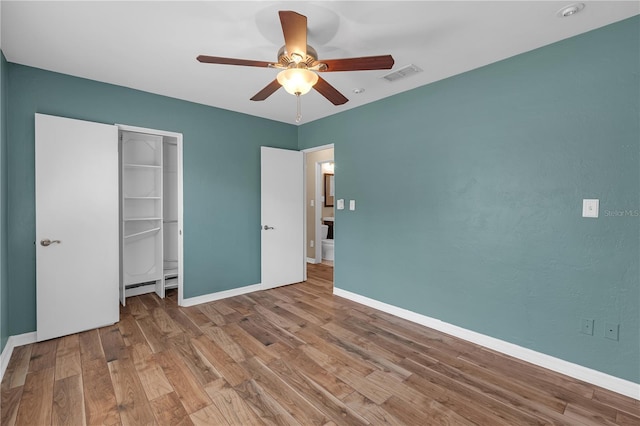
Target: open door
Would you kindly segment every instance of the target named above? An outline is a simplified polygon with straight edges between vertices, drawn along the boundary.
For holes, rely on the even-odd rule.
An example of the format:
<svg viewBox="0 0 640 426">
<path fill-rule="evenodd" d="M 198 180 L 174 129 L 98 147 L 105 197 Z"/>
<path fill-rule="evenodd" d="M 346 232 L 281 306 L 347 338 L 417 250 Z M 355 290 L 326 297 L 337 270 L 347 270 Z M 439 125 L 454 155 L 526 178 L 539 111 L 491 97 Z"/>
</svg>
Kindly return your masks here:
<svg viewBox="0 0 640 426">
<path fill-rule="evenodd" d="M 118 213 L 118 135 L 116 126 L 37 114 L 35 119 L 36 266 L 37 306 L 37 340 L 41 341 L 111 324 L 119 320 L 118 292 L 119 270 Z"/>
<path fill-rule="evenodd" d="M 303 152 L 273 148 L 261 147 L 261 273 L 262 288 L 266 289 L 303 281 L 305 268 L 304 213 L 304 157 Z"/>
</svg>

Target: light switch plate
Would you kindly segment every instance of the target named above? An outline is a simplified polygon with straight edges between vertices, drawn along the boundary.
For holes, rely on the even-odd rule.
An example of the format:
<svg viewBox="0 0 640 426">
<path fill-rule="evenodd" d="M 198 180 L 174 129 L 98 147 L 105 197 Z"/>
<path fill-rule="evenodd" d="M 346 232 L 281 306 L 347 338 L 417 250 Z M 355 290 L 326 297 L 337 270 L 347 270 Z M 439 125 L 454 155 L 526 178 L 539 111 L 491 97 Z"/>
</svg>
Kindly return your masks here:
<svg viewBox="0 0 640 426">
<path fill-rule="evenodd" d="M 589 218 L 598 218 L 599 214 L 599 199 L 583 199 L 583 209 L 582 216 Z"/>
<path fill-rule="evenodd" d="M 354 211 L 355 211 L 356 207 L 355 206 L 355 200 L 349 200 L 349 210 Z"/>
<path fill-rule="evenodd" d="M 338 210 L 343 210 L 344 208 L 344 199 L 338 199 L 337 202 L 337 206 L 336 206 Z"/>
</svg>

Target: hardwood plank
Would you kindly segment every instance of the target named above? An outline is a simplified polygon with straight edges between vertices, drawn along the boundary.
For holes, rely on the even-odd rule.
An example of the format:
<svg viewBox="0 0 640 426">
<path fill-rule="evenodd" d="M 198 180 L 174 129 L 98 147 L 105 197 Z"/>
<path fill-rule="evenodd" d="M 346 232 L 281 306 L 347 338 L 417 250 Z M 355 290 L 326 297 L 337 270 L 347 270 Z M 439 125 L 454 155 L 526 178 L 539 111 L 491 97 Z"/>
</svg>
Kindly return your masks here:
<svg viewBox="0 0 640 426">
<path fill-rule="evenodd" d="M 391 393 L 373 383 L 349 365 L 327 355 L 316 348 L 311 346 L 305 346 L 302 349 L 310 358 L 344 382 L 361 393 L 365 396 L 373 401 L 377 404 L 381 404 L 392 395 Z M 367 374 L 373 371 L 372 368 Z"/>
<path fill-rule="evenodd" d="M 150 315 L 140 318 L 137 322 L 148 344 L 154 353 L 158 353 L 169 349 L 171 346 L 169 342 L 169 336 L 161 332 L 161 331 L 156 325 L 152 317 Z"/>
<path fill-rule="evenodd" d="M 494 419 L 494 423 L 517 424 L 544 425 L 548 422 L 526 413 L 484 394 L 480 391 L 469 387 L 428 368 L 414 363 L 402 361 L 402 365 L 410 369 L 415 368 L 413 375 L 406 379 L 405 383 L 419 391 L 431 390 L 434 399 L 446 406 L 454 402 L 459 413 L 467 406 L 477 408 L 461 415 L 477 423 L 475 419 L 479 416 L 488 416 L 483 421 Z M 448 395 L 450 399 L 440 399 L 442 394 Z M 438 388 L 433 389 L 434 383 Z"/>
<path fill-rule="evenodd" d="M 120 359 L 108 363 L 109 370 L 120 415 L 123 423 L 130 424 L 152 424 L 155 420 L 154 416 L 139 379 L 135 372 L 135 368 L 131 359 Z"/>
<path fill-rule="evenodd" d="M 218 326 L 221 326 L 227 324 L 224 315 L 223 315 L 215 309 L 214 305 L 209 303 L 208 303 L 197 306 L 202 314 L 206 316 L 212 323 Z"/>
<path fill-rule="evenodd" d="M 78 373 L 77 375 L 69 376 L 55 381 L 53 395 L 52 425 L 86 425 L 85 409 L 82 377 Z M 78 358 L 80 355 L 79 350 L 77 352 Z"/>
<path fill-rule="evenodd" d="M 227 335 L 228 335 L 242 348 L 255 356 L 259 357 L 262 361 L 267 363 L 278 358 L 278 355 L 273 353 L 266 348 L 261 342 L 256 339 L 244 329 L 234 322 L 233 324 L 224 325 L 223 329 Z"/>
<path fill-rule="evenodd" d="M 239 396 L 232 388 L 223 388 L 209 393 L 210 398 L 228 423 L 231 425 L 243 426 L 248 425 L 263 425 L 265 424 Z"/>
<path fill-rule="evenodd" d="M 129 358 L 129 354 L 123 338 L 117 325 L 111 325 L 113 326 L 104 327 L 99 329 L 100 338 L 105 356 L 106 361 L 109 362 L 116 360 L 121 360 Z"/>
<path fill-rule="evenodd" d="M 354 389 L 315 362 L 303 352 L 289 352 L 283 354 L 283 359 L 303 372 L 307 376 L 326 389 L 337 398 L 341 400 L 348 395 L 353 393 Z"/>
<path fill-rule="evenodd" d="M 402 421 L 407 424 L 412 424 L 433 425 L 437 426 L 445 424 L 466 425 L 476 425 L 470 421 L 450 410 L 448 410 L 436 401 L 432 400 L 418 406 L 408 403 L 400 398 L 393 396 L 383 403 L 383 408 Z"/>
<path fill-rule="evenodd" d="M 15 425 L 19 406 L 22 398 L 23 390 L 22 385 L 17 387 L 9 388 L 2 390 L 0 394 L 0 424 L 4 426 L 11 426 Z"/>
<path fill-rule="evenodd" d="M 16 418 L 16 424 L 21 425 L 47 425 L 51 423 L 52 417 L 53 392 L 55 372 L 55 368 L 52 366 L 48 368 L 41 369 L 28 373 L 23 387 L 21 399 Z M 45 354 L 48 358 L 49 351 L 51 347 L 56 348 L 55 341 L 53 345 L 48 345 L 39 352 Z"/>
<path fill-rule="evenodd" d="M 215 405 L 211 404 L 194 413 L 190 414 L 190 418 L 195 426 L 200 426 L 223 425 L 230 425 L 219 410 Z"/>
<path fill-rule="evenodd" d="M 282 303 L 277 306 L 283 310 L 291 313 L 302 319 L 308 323 L 312 323 L 321 326 L 327 322 L 311 314 L 303 309 L 299 307 L 294 303 L 290 304 L 286 303 Z"/>
<path fill-rule="evenodd" d="M 161 366 L 165 374 L 179 398 L 188 415 L 194 413 L 210 405 L 211 401 L 204 389 L 200 386 L 198 382 L 182 359 L 172 350 L 168 350 L 156 355 L 156 359 Z"/>
<path fill-rule="evenodd" d="M 333 341 L 327 341 L 322 337 L 330 338 L 329 334 L 321 328 L 310 326 L 302 329 L 298 332 L 298 336 L 305 340 L 310 346 L 318 350 L 330 358 L 328 362 L 330 365 L 334 360 L 348 366 L 353 370 L 364 376 L 369 374 L 377 368 L 364 360 L 360 359 L 357 353 L 350 353 L 347 347 L 336 345 L 340 342 L 336 339 L 330 339 Z M 308 355 L 308 349 L 305 345 L 302 349 Z"/>
<path fill-rule="evenodd" d="M 616 424 L 622 426 L 635 426 L 640 425 L 640 416 L 635 416 L 627 413 L 623 411 L 618 412 L 618 413 L 616 417 Z"/>
<path fill-rule="evenodd" d="M 230 356 L 214 343 L 205 336 L 201 336 L 192 340 L 193 344 L 202 355 L 207 358 L 210 363 L 215 366 L 225 380 L 234 387 L 250 378 L 245 370 L 238 365 Z"/>
<path fill-rule="evenodd" d="M 182 331 L 182 332 L 187 334 L 191 337 L 196 337 L 202 334 L 202 331 L 199 326 L 194 323 L 191 318 L 184 313 L 181 309 L 175 308 L 166 308 L 167 314 Z"/>
<path fill-rule="evenodd" d="M 498 371 L 505 375 L 537 387 L 546 392 L 556 395 L 561 398 L 569 392 L 580 396 L 587 399 L 592 399 L 594 392 L 594 387 L 578 380 L 557 373 L 551 374 L 541 374 L 540 368 L 508 356 L 503 355 L 487 349 L 481 348 L 478 351 L 461 355 L 460 358 L 467 361 L 475 364 L 481 367 Z"/>
<path fill-rule="evenodd" d="M 142 332 L 139 327 L 137 322 L 133 316 L 127 316 L 125 317 L 121 317 L 117 325 L 124 342 L 125 346 L 133 346 L 138 344 L 147 343 L 145 338 Z"/>
<path fill-rule="evenodd" d="M 87 424 L 115 425 L 120 424 L 120 418 L 114 390 L 108 366 L 104 359 L 83 360 L 82 365 L 83 386 L 86 416 Z"/>
<path fill-rule="evenodd" d="M 277 400 L 264 390 L 256 381 L 252 379 L 242 383 L 234 388 L 236 391 L 264 423 L 270 425 L 299 425 L 300 423 L 285 409 L 277 402 Z"/>
<path fill-rule="evenodd" d="M 304 395 L 306 400 L 331 419 L 339 424 L 345 423 L 354 425 L 359 424 L 365 425 L 369 422 L 325 389 L 303 373 L 298 369 L 290 367 L 289 363 L 282 360 L 275 360 L 267 366 L 290 386 L 299 393 Z"/>
<path fill-rule="evenodd" d="M 373 425 L 384 425 L 403 426 L 406 424 L 393 416 L 382 407 L 365 397 L 356 391 L 354 391 L 343 400 L 350 407 L 359 413 Z"/>
<path fill-rule="evenodd" d="M 200 310 L 199 304 L 195 306 L 185 307 L 180 307 L 179 310 L 185 315 L 199 328 L 208 324 L 214 323 Z"/>
<path fill-rule="evenodd" d="M 156 361 L 153 354 L 148 346 L 144 343 L 133 346 L 132 351 L 132 356 L 136 372 L 148 400 L 153 400 L 174 391 L 160 366 Z"/>
<path fill-rule="evenodd" d="M 246 354 L 242 347 L 235 342 L 224 330 L 223 328 L 215 326 L 209 326 L 202 329 L 204 333 L 232 358 L 235 362 L 241 362 L 245 360 Z"/>
<path fill-rule="evenodd" d="M 179 397 L 175 392 L 171 392 L 155 399 L 150 402 L 152 410 L 159 425 L 183 426 L 194 425 L 191 419 L 181 403 Z"/>
<path fill-rule="evenodd" d="M 178 335 L 182 333 L 183 329 L 170 317 L 165 309 L 155 308 L 152 312 L 152 317 L 155 324 L 162 334 L 170 337 Z"/>
<path fill-rule="evenodd" d="M 402 379 L 406 378 L 412 373 L 397 364 L 403 357 L 399 356 L 372 342 L 347 330 L 334 322 L 330 322 L 321 327 L 330 333 L 332 342 L 341 347 L 343 347 L 351 353 L 356 353 L 358 357 L 377 367 L 381 370 L 390 372 Z"/>
<path fill-rule="evenodd" d="M 605 389 L 597 388 L 594 392 L 593 399 L 602 403 L 608 405 L 633 416 L 640 417 L 640 400 L 633 399 L 629 397 L 614 393 Z"/>
<path fill-rule="evenodd" d="M 205 386 L 219 379 L 222 375 L 206 357 L 196 349 L 192 341 L 192 338 L 187 335 L 182 335 L 171 338 L 171 345 L 173 350 L 186 364 L 191 372 L 196 378 L 201 386 Z"/>
<path fill-rule="evenodd" d="M 151 314 L 145 305 L 142 301 L 141 301 L 139 297 L 131 297 L 126 299 L 126 311 L 133 316 L 138 320 Z"/>
<path fill-rule="evenodd" d="M 79 342 L 81 357 L 82 362 L 85 362 L 97 359 L 105 359 L 105 355 L 101 343 L 98 329 L 95 329 L 79 333 Z"/>
<path fill-rule="evenodd" d="M 269 368 L 257 358 L 251 358 L 246 360 L 243 364 L 247 370 L 251 372 L 253 379 L 275 399 L 277 399 L 280 405 L 298 422 L 304 425 L 313 424 L 325 424 L 330 420 L 325 414 L 320 411 L 279 377 Z"/>
<path fill-rule="evenodd" d="M 14 348 L 13 352 L 6 369 L 2 382 L 2 390 L 10 389 L 23 386 L 25 382 L 26 376 L 29 369 L 30 362 L 33 345 L 29 344 L 30 345 L 25 345 Z"/>
<path fill-rule="evenodd" d="M 58 338 L 42 342 L 34 343 L 32 348 L 28 372 L 34 372 L 55 367 L 57 344 L 58 346 Z"/>
<path fill-rule="evenodd" d="M 56 364 L 55 379 L 60 380 L 72 376 L 81 374 L 81 356 L 79 348 L 79 338 L 78 333 L 61 338 L 58 344 L 56 355 Z"/>
<path fill-rule="evenodd" d="M 616 425 L 616 415 L 612 418 L 603 414 L 594 412 L 582 407 L 576 406 L 572 404 L 568 404 L 564 413 L 567 419 L 567 420 L 589 426 Z"/>
</svg>

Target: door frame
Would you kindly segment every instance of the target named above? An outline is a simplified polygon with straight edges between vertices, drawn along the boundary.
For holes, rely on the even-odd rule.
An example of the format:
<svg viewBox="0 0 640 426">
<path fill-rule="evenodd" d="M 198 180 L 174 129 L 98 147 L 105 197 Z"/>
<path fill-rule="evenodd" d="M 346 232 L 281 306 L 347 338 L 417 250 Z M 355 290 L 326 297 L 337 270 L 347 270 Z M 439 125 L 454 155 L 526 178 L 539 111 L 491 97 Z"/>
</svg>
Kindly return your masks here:
<svg viewBox="0 0 640 426">
<path fill-rule="evenodd" d="M 178 242 L 178 305 L 183 307 L 184 291 L 184 272 L 183 239 L 184 234 L 183 215 L 183 137 L 182 133 L 140 127 L 115 123 L 119 131 L 126 131 L 150 134 L 175 138 L 177 142 L 177 191 L 178 213 L 178 231 L 179 235 Z"/>
<path fill-rule="evenodd" d="M 314 196 L 315 202 L 315 218 L 321 217 L 322 211 L 322 183 L 319 176 L 321 173 L 321 164 L 329 161 L 315 162 L 315 192 Z M 317 238 L 321 234 L 320 221 L 316 220 L 315 227 L 315 240 L 314 244 L 315 252 L 315 263 L 322 263 L 321 250 L 321 238 Z M 308 153 L 330 149 L 334 149 L 333 161 L 335 164 L 335 147 L 333 143 L 302 150 L 305 156 L 305 170 L 303 178 L 306 179 L 306 170 L 307 164 L 306 157 Z M 308 198 L 306 182 L 305 184 L 305 203 L 304 210 L 305 224 L 304 228 L 305 254 L 305 259 L 307 258 L 306 254 L 307 228 L 306 220 L 307 216 L 307 205 L 306 201 Z M 334 230 L 335 228 L 335 213 L 334 215 Z M 305 281 L 306 279 L 306 266 L 305 268 Z"/>
</svg>

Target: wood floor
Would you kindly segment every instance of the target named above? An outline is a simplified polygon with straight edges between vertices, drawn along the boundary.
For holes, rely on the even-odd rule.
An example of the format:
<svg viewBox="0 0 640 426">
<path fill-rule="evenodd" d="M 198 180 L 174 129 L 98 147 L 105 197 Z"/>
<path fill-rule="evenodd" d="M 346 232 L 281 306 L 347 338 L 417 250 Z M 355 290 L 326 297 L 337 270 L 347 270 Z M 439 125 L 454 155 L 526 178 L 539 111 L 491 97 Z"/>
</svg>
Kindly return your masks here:
<svg viewBox="0 0 640 426">
<path fill-rule="evenodd" d="M 117 325 L 16 348 L 2 382 L 1 425 L 96 424 L 227 425 L 298 424 L 302 425 L 403 424 L 411 425 L 446 424 L 510 425 L 555 424 L 640 425 L 640 405 L 637 401 L 525 363 L 332 295 L 332 269 L 325 265 L 309 265 L 309 282 L 179 309 L 174 295 L 162 301 L 153 294 L 129 298 Z"/>
</svg>

